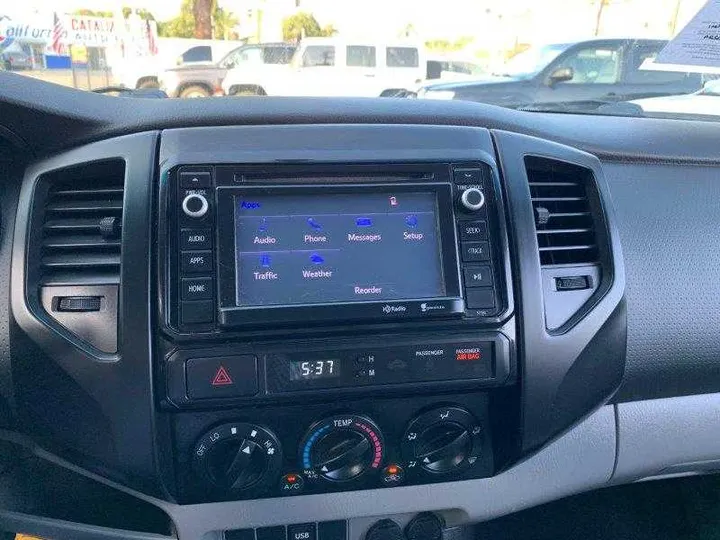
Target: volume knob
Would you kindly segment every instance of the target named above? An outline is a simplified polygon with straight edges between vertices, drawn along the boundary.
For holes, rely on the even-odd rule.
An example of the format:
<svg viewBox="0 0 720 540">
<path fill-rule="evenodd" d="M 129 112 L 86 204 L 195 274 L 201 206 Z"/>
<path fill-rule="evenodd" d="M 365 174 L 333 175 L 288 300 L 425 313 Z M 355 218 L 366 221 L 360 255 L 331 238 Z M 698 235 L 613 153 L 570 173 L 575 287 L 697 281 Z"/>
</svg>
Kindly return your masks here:
<svg viewBox="0 0 720 540">
<path fill-rule="evenodd" d="M 190 193 L 183 199 L 182 206 L 183 211 L 188 217 L 195 218 L 201 218 L 207 214 L 209 207 L 206 197 L 197 193 Z"/>
<path fill-rule="evenodd" d="M 464 208 L 470 211 L 478 211 L 485 205 L 485 197 L 483 192 L 477 188 L 466 188 L 461 195 L 460 201 Z"/>
</svg>

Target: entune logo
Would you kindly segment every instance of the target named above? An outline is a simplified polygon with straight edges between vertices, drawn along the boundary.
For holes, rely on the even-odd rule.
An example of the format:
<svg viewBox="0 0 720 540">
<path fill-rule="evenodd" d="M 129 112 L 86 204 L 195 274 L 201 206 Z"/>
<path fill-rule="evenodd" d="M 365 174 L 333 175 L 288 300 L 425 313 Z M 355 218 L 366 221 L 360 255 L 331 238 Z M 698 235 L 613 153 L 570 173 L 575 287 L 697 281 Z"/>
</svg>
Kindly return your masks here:
<svg viewBox="0 0 720 540">
<path fill-rule="evenodd" d="M 387 314 L 392 313 L 402 313 L 407 311 L 407 307 L 403 305 L 386 305 L 382 307 L 382 311 Z"/>
<path fill-rule="evenodd" d="M 421 303 L 420 306 L 421 312 L 425 313 L 429 311 L 438 310 L 442 310 L 446 309 L 446 306 L 442 304 L 435 304 Z"/>
</svg>

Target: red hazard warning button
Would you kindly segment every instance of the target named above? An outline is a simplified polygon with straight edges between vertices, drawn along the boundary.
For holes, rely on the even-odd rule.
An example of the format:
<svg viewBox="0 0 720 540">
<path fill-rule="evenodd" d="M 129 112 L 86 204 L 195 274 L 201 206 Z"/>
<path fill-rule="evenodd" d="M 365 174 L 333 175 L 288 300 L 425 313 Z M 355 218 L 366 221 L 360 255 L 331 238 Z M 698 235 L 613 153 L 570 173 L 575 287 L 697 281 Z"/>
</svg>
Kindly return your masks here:
<svg viewBox="0 0 720 540">
<path fill-rule="evenodd" d="M 221 365 L 218 369 L 213 380 L 211 384 L 214 386 L 219 386 L 232 385 L 233 382 L 224 366 Z"/>
<path fill-rule="evenodd" d="M 186 376 L 187 394 L 190 399 L 205 399 L 238 397 L 255 395 L 258 390 L 257 361 L 255 357 L 250 355 L 204 358 L 193 358 L 186 361 Z"/>
</svg>

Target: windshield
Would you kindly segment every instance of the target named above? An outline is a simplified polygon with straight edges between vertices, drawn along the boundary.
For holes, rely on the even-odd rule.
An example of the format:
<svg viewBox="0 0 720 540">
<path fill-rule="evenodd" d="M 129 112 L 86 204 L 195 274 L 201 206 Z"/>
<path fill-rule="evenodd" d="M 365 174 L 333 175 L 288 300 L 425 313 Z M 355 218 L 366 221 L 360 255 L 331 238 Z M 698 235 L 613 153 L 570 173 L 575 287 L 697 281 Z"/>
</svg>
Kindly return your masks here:
<svg viewBox="0 0 720 540">
<path fill-rule="evenodd" d="M 707 0 L 584 0 L 573 2 L 558 0 L 486 0 L 482 2 L 467 0 L 367 0 L 360 4 L 331 0 L 28 0 L 0 4 L 0 77 L 28 76 L 56 84 L 108 94 L 108 100 L 120 97 L 168 99 L 245 99 L 249 96 L 300 96 L 462 100 L 536 112 L 720 119 L 720 25 L 704 7 Z M 706 3 L 712 9 L 719 0 Z"/>
<path fill-rule="evenodd" d="M 549 45 L 541 47 L 533 47 L 525 51 L 519 53 L 506 62 L 498 75 L 510 77 L 523 78 L 528 78 L 534 76 L 542 70 L 561 53 L 570 46 L 566 44 L 560 44 L 556 45 Z"/>
</svg>

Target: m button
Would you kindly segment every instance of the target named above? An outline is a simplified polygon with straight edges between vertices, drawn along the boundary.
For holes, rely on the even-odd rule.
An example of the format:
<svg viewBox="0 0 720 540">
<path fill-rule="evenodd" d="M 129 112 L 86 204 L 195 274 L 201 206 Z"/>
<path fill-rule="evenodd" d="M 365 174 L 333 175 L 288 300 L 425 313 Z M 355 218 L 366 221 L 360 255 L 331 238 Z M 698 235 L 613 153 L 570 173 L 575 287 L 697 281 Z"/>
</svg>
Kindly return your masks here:
<svg viewBox="0 0 720 540">
<path fill-rule="evenodd" d="M 256 357 L 249 355 L 233 356 L 189 359 L 186 363 L 187 391 L 189 399 L 205 399 L 238 397 L 255 395 L 258 390 L 258 381 Z"/>
</svg>

